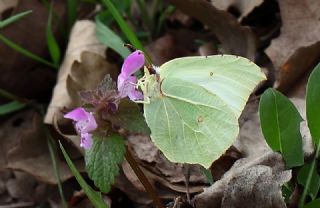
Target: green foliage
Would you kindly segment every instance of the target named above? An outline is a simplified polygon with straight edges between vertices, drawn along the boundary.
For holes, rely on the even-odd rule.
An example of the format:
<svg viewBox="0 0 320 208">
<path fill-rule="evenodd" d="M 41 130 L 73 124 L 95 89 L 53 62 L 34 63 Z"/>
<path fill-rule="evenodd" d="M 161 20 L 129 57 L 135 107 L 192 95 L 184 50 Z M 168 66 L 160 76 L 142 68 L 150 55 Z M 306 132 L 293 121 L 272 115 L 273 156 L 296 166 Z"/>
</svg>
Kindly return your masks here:
<svg viewBox="0 0 320 208">
<path fill-rule="evenodd" d="M 75 177 L 77 181 L 85 193 L 88 197 L 92 204 L 97 208 L 107 208 L 107 206 L 105 202 L 103 200 L 100 192 L 97 192 L 92 189 L 86 182 L 76 168 L 68 155 L 65 150 L 61 143 L 59 141 L 60 148 L 67 163 L 72 173 Z"/>
<path fill-rule="evenodd" d="M 49 13 L 47 25 L 46 29 L 46 33 L 47 43 L 50 54 L 50 55 L 55 66 L 56 66 L 57 69 L 59 66 L 61 55 L 60 49 L 58 44 L 56 40 L 52 31 L 52 17 L 53 9 L 52 2 L 49 7 Z"/>
<path fill-rule="evenodd" d="M 26 104 L 18 102 L 19 101 L 13 101 L 11 102 L 10 102 L 6 104 L 0 105 L 0 115 L 3 115 L 11 113 L 19 110 L 25 107 L 26 105 Z"/>
<path fill-rule="evenodd" d="M 150 134 L 150 130 L 146 123 L 142 113 L 141 112 L 139 106 L 135 103 L 132 102 L 127 99 L 122 99 L 117 112 L 114 114 L 108 114 L 107 119 L 114 125 L 119 126 L 133 133 L 139 133 Z"/>
<path fill-rule="evenodd" d="M 160 81 L 156 75 L 151 75 L 146 72 L 145 77 L 139 82 L 145 96 L 144 113 L 147 123 L 151 131 L 151 138 L 159 149 L 165 154 L 167 158 L 173 162 L 200 164 L 207 168 L 227 150 L 235 140 L 239 131 L 238 119 L 244 107 L 249 96 L 258 83 L 266 78 L 258 66 L 244 58 L 228 55 L 218 56 L 200 57 L 188 57 L 175 59 L 166 63 L 160 67 Z"/>
<path fill-rule="evenodd" d="M 279 92 L 272 89 L 267 89 L 264 93 L 261 98 L 259 108 L 261 126 L 263 134 L 267 142 L 271 148 L 275 151 L 280 151 L 282 154 L 288 168 L 299 166 L 304 163 L 302 144 L 302 138 L 300 132 L 300 122 L 303 120 L 295 107 L 290 100 Z"/>
<path fill-rule="evenodd" d="M 312 138 L 316 146 L 315 150 L 316 149 L 314 157 L 310 165 L 309 171 L 307 175 L 304 176 L 308 177 L 305 180 L 305 186 L 299 203 L 299 207 L 302 207 L 305 201 L 307 194 L 316 196 L 318 194 L 310 192 L 313 190 L 316 190 L 316 188 L 310 187 L 314 185 L 313 182 L 316 169 L 317 160 L 320 155 L 320 145 L 319 141 L 320 137 L 320 132 L 319 128 L 320 122 L 320 112 L 319 108 L 320 94 L 320 63 L 314 69 L 309 78 L 307 87 L 306 104 L 306 110 L 308 125 Z M 320 191 L 319 190 L 318 184 L 314 184 L 318 187 L 316 192 Z M 318 173 L 315 174 L 319 177 Z"/>
<path fill-rule="evenodd" d="M 19 20 L 32 12 L 31 10 L 27 10 L 29 11 L 22 12 L 12 16 L 4 20 L 0 20 L 0 29 L 1 29 Z"/>
<path fill-rule="evenodd" d="M 102 0 L 102 1 L 106 7 L 107 7 L 114 18 L 118 24 L 120 28 L 125 35 L 133 46 L 137 49 L 144 51 L 146 55 L 146 51 L 144 48 L 142 44 L 139 40 L 135 34 L 123 18 L 120 14 L 117 9 L 111 1 L 112 0 Z"/>
<path fill-rule="evenodd" d="M 312 201 L 304 206 L 302 207 L 305 208 L 319 208 L 320 206 L 320 198 L 317 199 Z"/>
<path fill-rule="evenodd" d="M 262 95 L 260 102 L 260 109 L 259 107 L 261 125 L 264 136 L 270 147 L 275 151 L 281 151 L 288 168 L 298 166 L 303 164 L 303 159 L 302 142 L 300 132 L 300 127 L 301 117 L 292 103 L 284 96 L 275 90 L 269 89 Z M 318 206 L 319 201 L 317 200 L 304 206 L 305 200 L 308 194 L 313 201 L 318 195 L 320 184 L 320 177 L 317 171 L 316 164 L 320 154 L 320 146 L 319 142 L 320 136 L 320 132 L 319 128 L 320 124 L 320 111 L 319 107 L 320 97 L 320 64 L 318 64 L 310 75 L 307 86 L 306 105 L 306 109 L 308 125 L 315 147 L 315 153 L 311 163 L 304 164 L 299 171 L 297 179 L 299 184 L 305 187 L 304 188 L 299 203 L 299 207 L 310 207 Z"/>
<path fill-rule="evenodd" d="M 126 58 L 130 53 L 129 49 L 125 47 L 124 48 L 124 43 L 120 37 L 110 29 L 107 25 L 103 24 L 98 15 L 96 18 L 96 31 L 97 39 L 102 43 L 111 48 L 121 55 L 124 58 Z"/>
<path fill-rule="evenodd" d="M 300 170 L 298 176 L 298 183 L 304 186 L 308 193 L 312 199 L 313 200 L 316 198 L 320 187 L 320 177 L 317 171 L 313 166 L 312 168 L 312 164 L 305 164 Z M 307 186 L 308 180 L 310 178 L 310 184 L 311 185 Z M 311 174 L 311 178 L 310 176 Z"/>
<path fill-rule="evenodd" d="M 86 167 L 89 177 L 93 180 L 95 185 L 103 192 L 107 192 L 110 191 L 111 185 L 114 181 L 116 175 L 118 175 L 119 169 L 118 165 L 123 161 L 125 152 L 125 146 L 123 138 L 118 135 L 114 135 L 106 137 L 100 137 L 95 135 L 93 139 L 93 144 L 91 148 L 86 151 L 85 155 Z"/>
<path fill-rule="evenodd" d="M 320 136 L 320 107 L 319 109 L 320 103 L 320 64 L 318 64 L 315 68 L 311 74 L 309 78 L 307 87 L 306 104 L 306 111 L 308 123 L 308 126 L 313 139 L 314 143 L 318 145 L 319 144 Z"/>
<path fill-rule="evenodd" d="M 77 16 L 77 10 L 78 4 L 78 0 L 67 0 L 67 5 L 68 21 L 68 30 L 70 31 L 72 27 L 76 20 Z"/>
</svg>

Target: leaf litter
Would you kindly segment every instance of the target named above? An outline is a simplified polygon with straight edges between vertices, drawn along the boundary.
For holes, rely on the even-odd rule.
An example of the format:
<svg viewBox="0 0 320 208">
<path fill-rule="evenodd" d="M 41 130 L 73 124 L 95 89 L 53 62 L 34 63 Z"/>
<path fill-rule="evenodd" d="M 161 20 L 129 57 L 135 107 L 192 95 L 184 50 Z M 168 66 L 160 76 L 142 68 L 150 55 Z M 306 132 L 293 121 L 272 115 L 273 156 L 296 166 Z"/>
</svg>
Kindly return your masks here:
<svg viewBox="0 0 320 208">
<path fill-rule="evenodd" d="M 280 12 L 271 15 L 278 16 L 279 34 L 266 36 L 267 40 L 262 44 L 258 33 L 268 31 L 278 31 L 278 26 L 251 25 L 250 19 L 261 18 L 255 13 L 261 5 L 269 5 L 271 1 L 254 0 L 250 1 L 189 1 L 169 0 L 177 9 L 166 17 L 164 31 L 155 38 L 145 41 L 147 49 L 157 66 L 173 58 L 194 55 L 209 55 L 221 53 L 228 53 L 244 56 L 257 61 L 266 60 L 265 69 L 269 75 L 273 73 L 272 64 L 275 70 L 275 83 L 268 82 L 283 91 L 289 91 L 293 97 L 305 97 L 292 90 L 301 79 L 302 75 L 309 71 L 319 59 L 319 16 L 316 12 L 320 5 L 317 1 L 303 1 L 293 4 L 286 0 L 278 1 Z M 266 143 L 261 132 L 254 94 L 240 118 L 241 129 L 237 140 L 229 150 L 211 166 L 211 171 L 214 175 L 215 182 L 211 187 L 198 165 L 190 165 L 189 188 L 186 187 L 185 165 L 170 163 L 153 144 L 148 135 L 149 129 L 138 122 L 131 126 L 126 126 L 128 120 L 141 120 L 141 108 L 136 104 L 126 101 L 119 103 L 120 113 L 106 116 L 110 122 L 123 129 L 126 141 L 134 155 L 138 164 L 159 194 L 162 199 L 172 202 L 179 196 L 185 201 L 186 193 L 191 194 L 191 207 L 240 207 L 254 207 L 260 203 L 261 207 L 287 207 L 281 193 L 281 186 L 295 176 L 295 172 L 285 169 L 284 163 L 279 153 L 273 153 Z M 45 118 L 45 123 L 55 126 L 58 131 L 53 137 L 63 141 L 80 171 L 84 172 L 82 155 L 84 151 L 78 147 L 80 140 L 68 121 L 62 118 L 63 113 L 93 99 L 91 95 L 98 94 L 101 99 L 97 103 L 102 103 L 107 97 L 100 96 L 105 88 L 97 86 L 107 74 L 115 81 L 119 71 L 118 58 L 111 53 L 109 48 L 97 41 L 95 23 L 89 20 L 78 20 L 72 29 L 65 54 L 57 76 L 57 80 Z M 58 196 L 39 195 L 35 197 L 29 197 L 30 190 L 47 193 L 49 184 L 57 184 L 43 131 L 42 117 L 31 109 L 1 118 L 0 133 L 1 140 L 0 147 L 0 204 L 8 204 L 17 199 L 21 201 L 28 199 L 40 204 L 39 199 L 48 197 L 52 207 L 59 206 Z M 19 54 L 0 43 L 1 66 L 4 70 L 0 84 L 6 89 L 24 98 L 46 97 L 52 88 L 55 74 L 49 69 Z M 17 1 L 17 12 L 32 8 L 34 15 L 3 30 L 4 35 L 43 57 L 48 54 L 43 33 L 33 31 L 45 31 L 46 20 L 35 24 L 33 20 L 48 15 L 48 11 L 39 2 Z M 120 174 L 117 178 L 110 194 L 112 203 L 120 203 L 116 200 L 127 195 L 129 202 L 141 207 L 150 207 L 151 201 L 126 160 L 121 166 Z M 61 178 L 68 189 L 69 200 L 76 200 L 76 196 L 70 193 L 75 190 L 71 174 L 62 159 L 59 163 Z M 305 158 L 310 158 L 315 150 L 305 120 L 301 125 Z M 58 1 L 54 5 L 58 16 L 64 20 L 66 12 L 64 2 Z M 305 119 L 304 98 L 291 98 Z M 6 8 L 4 0 L 0 5 L 0 13 L 15 5 L 13 0 Z M 75 202 L 76 207 L 88 207 L 88 201 L 83 199 L 82 204 Z M 138 19 L 133 25 L 142 20 L 139 16 L 139 11 L 135 11 Z M 31 31 L 35 33 L 27 37 L 21 35 Z M 55 33 L 61 35 L 61 31 L 54 29 Z M 87 9 L 87 16 L 94 14 Z M 28 177 L 30 184 L 23 183 Z M 139 133 L 131 131 L 140 128 Z M 270 45 L 260 46 L 270 41 Z M 260 89 L 254 93 L 259 96 Z M 269 16 L 263 16 L 262 22 Z M 252 199 L 243 201 L 243 197 Z M 267 87 L 262 83 L 261 88 Z M 303 82 L 300 88 L 304 89 Z"/>
</svg>

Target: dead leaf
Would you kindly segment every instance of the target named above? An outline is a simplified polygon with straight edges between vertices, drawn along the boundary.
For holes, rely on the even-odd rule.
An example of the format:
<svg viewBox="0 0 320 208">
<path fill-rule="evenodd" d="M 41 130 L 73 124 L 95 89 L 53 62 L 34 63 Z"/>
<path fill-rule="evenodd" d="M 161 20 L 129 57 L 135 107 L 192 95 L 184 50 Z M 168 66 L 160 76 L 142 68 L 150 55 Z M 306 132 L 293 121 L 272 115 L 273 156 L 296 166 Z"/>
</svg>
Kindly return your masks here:
<svg viewBox="0 0 320 208">
<path fill-rule="evenodd" d="M 222 179 L 216 182 L 202 193 L 194 197 L 194 203 L 197 208 L 209 208 L 222 207 L 226 208 L 245 207 L 261 207 L 265 208 L 282 207 L 286 207 L 281 192 L 281 186 L 291 178 L 291 170 L 285 172 L 285 166 L 281 155 L 278 153 L 269 152 L 259 157 L 244 158 L 237 161 L 228 172 L 224 175 Z"/>
<path fill-rule="evenodd" d="M 193 45 L 192 42 L 197 36 L 196 34 L 191 32 L 192 31 L 178 30 L 174 30 L 176 31 L 172 31 L 161 37 L 147 46 L 147 50 L 150 55 L 154 65 L 159 66 L 166 62 L 175 58 L 192 55 L 191 49 Z M 186 32 L 188 32 L 188 36 L 185 35 Z"/>
<path fill-rule="evenodd" d="M 8 9 L 16 7 L 16 6 L 18 2 L 18 0 L 3 0 L 1 1 L 0 2 L 0 14 L 1 14 Z"/>
<path fill-rule="evenodd" d="M 1 71 L 0 84 L 1 88 L 5 89 L 18 96 L 29 98 L 36 98 L 50 94 L 53 85 L 55 80 L 55 71 L 32 59 L 23 55 L 0 41 L 0 65 Z M 27 50 L 41 57 L 49 56 L 46 41 L 46 34 L 47 20 L 49 11 L 47 6 L 42 1 L 30 1 L 20 0 L 12 13 L 15 14 L 29 10 L 33 12 L 13 24 L 1 29 L 1 34 L 15 43 Z M 53 3 L 55 13 L 57 17 L 62 22 L 53 21 L 53 30 L 56 37 L 59 41 L 60 37 L 58 31 L 65 21 L 66 15 L 66 5 L 64 0 L 58 0 Z M 13 0 L 8 0 L 12 3 L 17 2 Z M 0 1 L 5 4 L 7 1 Z"/>
<path fill-rule="evenodd" d="M 239 22 L 230 14 L 224 11 L 219 10 L 212 5 L 208 2 L 204 0 L 170 0 L 171 3 L 184 12 L 189 15 L 197 19 L 209 27 L 220 42 L 221 42 L 222 46 L 226 53 L 238 55 L 246 57 L 253 60 L 256 50 L 256 39 L 254 35 L 250 29 L 246 27 L 241 26 Z"/>
<path fill-rule="evenodd" d="M 176 164 L 172 163 L 165 158 L 154 145 L 148 136 L 135 135 L 128 137 L 128 144 L 133 154 L 141 169 L 155 189 L 161 199 L 171 200 L 175 197 L 180 196 L 185 196 L 186 190 L 183 164 Z M 141 204 L 145 206 L 152 202 L 143 187 L 128 163 L 125 160 L 122 166 L 122 170 L 120 174 L 117 178 L 115 186 L 128 195 L 130 199 L 137 203 Z M 200 166 L 194 165 L 190 165 L 191 171 L 189 188 L 189 192 L 192 194 L 199 193 L 208 184 L 205 177 L 200 170 Z"/>
<path fill-rule="evenodd" d="M 224 193 L 224 195 L 221 208 L 246 207 L 273 208 L 286 208 L 286 203 L 285 205 L 284 199 L 281 193 L 281 187 L 284 183 L 288 182 L 291 178 L 291 171 L 285 171 L 278 173 L 273 173 L 272 168 L 267 166 L 261 165 L 257 165 L 253 167 L 250 167 L 234 177 L 229 181 L 228 186 Z"/>
<path fill-rule="evenodd" d="M 282 23 L 281 33 L 279 37 L 273 40 L 270 46 L 266 50 L 267 55 L 269 56 L 278 72 L 278 83 L 276 84 L 279 90 L 284 91 L 288 90 L 306 71 L 311 70 L 313 66 L 320 58 L 320 21 L 318 12 L 320 8 L 320 1 L 313 1 L 303 0 L 295 2 L 288 0 L 279 1 Z"/>
<path fill-rule="evenodd" d="M 57 182 L 48 148 L 47 142 L 42 119 L 39 114 L 30 110 L 28 111 L 24 111 L 17 114 L 5 122 L 0 127 L 1 131 L 0 132 L 0 170 L 7 168 L 24 171 L 32 175 L 37 179 L 52 184 L 56 184 Z M 61 180 L 64 181 L 72 177 L 73 177 L 67 165 L 63 161 L 58 161 Z M 76 160 L 75 163 L 79 171 L 84 171 L 84 165 L 82 160 Z"/>
<path fill-rule="evenodd" d="M 249 15 L 254 9 L 254 8 L 259 6 L 260 5 L 265 1 L 263 0 L 211 0 L 211 3 L 218 9 L 226 11 L 231 10 L 237 10 L 235 11 L 239 13 L 239 17 L 238 18 L 240 22 L 244 17 L 245 17 Z"/>
<path fill-rule="evenodd" d="M 19 199 L 30 200 L 34 190 L 36 184 L 36 180 L 33 177 L 26 173 L 18 171 L 14 171 L 15 178 L 12 178 L 7 181 L 6 186 L 9 193 L 12 198 Z"/>
<path fill-rule="evenodd" d="M 105 59 L 105 53 L 106 47 L 97 40 L 95 33 L 96 32 L 94 22 L 86 20 L 76 22 L 72 30 L 68 46 L 64 60 L 59 71 L 57 82 L 53 94 L 45 119 L 45 123 L 49 124 L 53 124 L 53 118 L 55 113 L 59 112 L 63 108 L 73 108 L 82 105 L 77 91 L 94 89 L 105 76 L 107 74 L 111 74 L 111 77 L 115 77 L 117 72 L 117 68 L 115 65 L 108 63 Z M 58 122 L 61 122 L 61 117 L 57 117 Z"/>
</svg>

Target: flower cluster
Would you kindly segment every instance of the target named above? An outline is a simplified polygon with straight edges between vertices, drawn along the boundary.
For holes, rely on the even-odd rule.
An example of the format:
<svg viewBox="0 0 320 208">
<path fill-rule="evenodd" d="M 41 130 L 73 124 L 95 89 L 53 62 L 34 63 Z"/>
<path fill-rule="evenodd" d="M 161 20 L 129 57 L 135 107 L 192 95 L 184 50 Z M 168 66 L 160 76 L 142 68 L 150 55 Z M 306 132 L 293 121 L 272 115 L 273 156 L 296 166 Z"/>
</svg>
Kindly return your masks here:
<svg viewBox="0 0 320 208">
<path fill-rule="evenodd" d="M 139 91 L 136 89 L 137 79 L 134 75 L 134 73 L 140 69 L 144 64 L 145 61 L 143 52 L 139 50 L 137 50 L 129 55 L 125 60 L 122 67 L 120 75 L 118 76 L 118 80 L 117 84 L 120 97 L 124 98 L 128 96 L 131 100 L 135 101 L 136 100 L 142 100 L 143 98 L 143 94 Z"/>
<path fill-rule="evenodd" d="M 103 95 L 109 95 L 102 98 L 109 98 L 106 100 L 110 100 L 112 96 L 123 98 L 128 96 L 132 101 L 139 100 L 143 100 L 143 93 L 136 89 L 137 79 L 133 74 L 143 66 L 145 61 L 143 52 L 138 50 L 129 55 L 125 60 L 122 67 L 120 75 L 118 76 L 118 80 L 117 84 L 118 88 L 118 95 L 115 91 L 116 96 L 112 93 L 113 91 L 111 87 L 104 88 L 100 87 L 97 92 Z M 75 127 L 81 138 L 80 146 L 86 149 L 90 149 L 93 143 L 92 138 L 92 132 L 97 129 L 97 123 L 94 116 L 92 112 L 88 112 L 83 108 L 79 107 L 68 113 L 64 115 L 64 117 L 73 120 L 75 123 Z M 86 100 L 94 103 L 91 104 L 98 104 L 93 102 L 96 100 L 92 98 L 96 94 L 95 90 L 94 92 L 89 91 L 87 92 L 82 92 L 82 96 L 88 99 Z M 102 88 L 110 91 L 110 93 L 104 92 L 100 92 Z"/>
<path fill-rule="evenodd" d="M 65 118 L 72 119 L 75 123 L 75 127 L 78 133 L 80 134 L 81 138 L 80 146 L 84 148 L 85 149 L 90 149 L 92 145 L 92 136 L 91 132 L 95 130 L 97 128 L 97 124 L 95 119 L 92 113 L 91 112 L 87 112 L 84 108 L 79 107 L 68 113 L 64 115 Z"/>
</svg>

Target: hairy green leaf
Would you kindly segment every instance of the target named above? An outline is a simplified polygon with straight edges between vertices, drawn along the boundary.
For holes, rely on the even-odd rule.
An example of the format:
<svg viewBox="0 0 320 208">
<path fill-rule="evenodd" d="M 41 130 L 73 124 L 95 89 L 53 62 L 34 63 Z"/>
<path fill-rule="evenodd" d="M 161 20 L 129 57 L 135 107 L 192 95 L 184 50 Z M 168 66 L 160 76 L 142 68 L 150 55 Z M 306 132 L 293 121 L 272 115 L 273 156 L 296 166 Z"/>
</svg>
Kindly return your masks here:
<svg viewBox="0 0 320 208">
<path fill-rule="evenodd" d="M 132 133 L 139 133 L 150 134 L 150 130 L 146 123 L 142 113 L 141 112 L 139 106 L 135 103 L 132 102 L 127 99 L 122 99 L 117 112 L 114 114 L 110 114 L 106 117 L 111 123 L 117 126 L 119 126 L 127 130 Z"/>
<path fill-rule="evenodd" d="M 302 165 L 304 162 L 302 144 L 302 138 L 300 132 L 300 122 L 303 120 L 300 115 L 296 108 L 289 99 L 277 91 L 272 89 L 267 89 L 264 93 L 261 98 L 259 108 L 261 126 L 263 134 L 267 142 L 271 148 L 275 151 L 280 151 L 282 154 L 286 163 L 286 166 L 289 168 Z"/>
<path fill-rule="evenodd" d="M 103 200 L 100 192 L 97 192 L 92 189 L 86 182 L 81 175 L 74 165 L 67 153 L 62 145 L 60 141 L 59 142 L 60 148 L 62 151 L 64 157 L 72 173 L 75 177 L 77 181 L 85 193 L 88 197 L 92 204 L 97 208 L 106 208 L 108 207 L 104 201 Z"/>
<path fill-rule="evenodd" d="M 167 158 L 174 162 L 200 164 L 207 168 L 227 150 L 235 140 L 239 131 L 238 119 L 246 103 L 249 96 L 258 83 L 263 80 L 265 76 L 257 65 L 247 59 L 235 56 L 227 55 L 215 55 L 217 56 L 199 57 L 188 57 L 175 59 L 166 63 L 159 68 L 159 75 L 150 75 L 147 71 L 143 79 L 138 82 L 145 95 L 144 113 L 147 123 L 151 131 L 151 138 L 159 149 L 165 154 Z"/>
<path fill-rule="evenodd" d="M 125 152 L 125 146 L 123 138 L 118 135 L 113 135 L 108 137 L 102 137 L 94 136 L 93 143 L 92 147 L 88 150 L 85 153 L 86 168 L 89 176 L 94 182 L 95 185 L 103 192 L 109 192 L 112 184 L 116 176 L 118 175 L 119 169 L 118 165 L 123 161 Z"/>
</svg>

